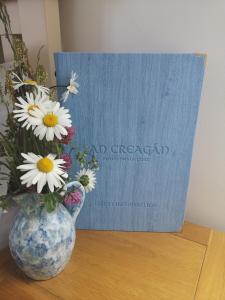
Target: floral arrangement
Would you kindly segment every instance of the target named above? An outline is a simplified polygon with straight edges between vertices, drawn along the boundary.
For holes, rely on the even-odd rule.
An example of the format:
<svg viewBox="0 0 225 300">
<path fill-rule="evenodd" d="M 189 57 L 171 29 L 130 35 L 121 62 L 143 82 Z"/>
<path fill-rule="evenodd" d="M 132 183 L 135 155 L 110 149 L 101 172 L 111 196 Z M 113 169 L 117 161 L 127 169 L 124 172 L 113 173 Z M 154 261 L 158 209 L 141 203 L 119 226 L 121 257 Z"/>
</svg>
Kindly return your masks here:
<svg viewBox="0 0 225 300">
<path fill-rule="evenodd" d="M 0 132 L 0 181 L 7 181 L 8 188 L 7 195 L 0 197 L 0 207 L 6 210 L 11 203 L 14 196 L 23 193 L 33 192 L 40 194 L 40 200 L 49 212 L 53 211 L 59 202 L 72 203 L 79 203 L 82 194 L 77 190 L 72 192 L 66 191 L 65 186 L 70 179 L 68 173 L 75 159 L 80 169 L 74 178 L 83 185 L 86 192 L 90 192 L 95 187 L 96 179 L 96 171 L 98 168 L 98 162 L 89 150 L 79 151 L 76 145 L 72 145 L 69 153 L 65 153 L 64 146 L 71 143 L 75 135 L 75 129 L 72 125 L 71 117 L 68 109 L 62 106 L 62 103 L 77 95 L 79 86 L 77 82 L 77 74 L 72 71 L 70 80 L 61 97 L 57 98 L 57 86 L 51 87 L 47 87 L 48 75 L 45 69 L 40 63 L 40 50 L 37 55 L 37 64 L 34 70 L 29 62 L 28 51 L 23 40 L 12 34 L 10 20 L 5 5 L 0 1 L 0 19 L 5 29 L 5 36 L 11 46 L 14 57 L 14 61 L 12 67 L 5 71 L 5 82 L 0 91 L 1 103 L 6 109 L 7 117 L 3 132 Z"/>
</svg>

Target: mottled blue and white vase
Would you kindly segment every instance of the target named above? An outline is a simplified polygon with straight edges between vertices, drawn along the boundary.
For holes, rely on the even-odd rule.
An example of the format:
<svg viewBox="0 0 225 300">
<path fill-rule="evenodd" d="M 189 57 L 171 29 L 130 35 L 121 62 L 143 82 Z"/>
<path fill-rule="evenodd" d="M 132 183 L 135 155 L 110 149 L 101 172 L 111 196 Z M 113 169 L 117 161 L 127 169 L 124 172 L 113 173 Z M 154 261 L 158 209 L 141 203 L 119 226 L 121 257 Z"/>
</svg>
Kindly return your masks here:
<svg viewBox="0 0 225 300">
<path fill-rule="evenodd" d="M 75 181 L 67 184 L 67 189 L 72 190 L 78 189 L 82 195 L 81 201 L 77 204 L 70 205 L 66 207 L 62 204 L 58 204 L 54 212 L 48 213 L 38 199 L 38 194 L 26 194 L 18 196 L 17 197 L 16 201 L 23 205 L 18 213 L 11 228 L 9 236 L 9 245 L 11 253 L 16 263 L 23 272 L 29 277 L 36 280 L 47 280 L 59 274 L 65 267 L 71 256 L 75 243 L 76 236 L 75 223 L 78 215 L 83 205 L 85 197 L 85 191 L 83 187 L 80 183 Z"/>
</svg>

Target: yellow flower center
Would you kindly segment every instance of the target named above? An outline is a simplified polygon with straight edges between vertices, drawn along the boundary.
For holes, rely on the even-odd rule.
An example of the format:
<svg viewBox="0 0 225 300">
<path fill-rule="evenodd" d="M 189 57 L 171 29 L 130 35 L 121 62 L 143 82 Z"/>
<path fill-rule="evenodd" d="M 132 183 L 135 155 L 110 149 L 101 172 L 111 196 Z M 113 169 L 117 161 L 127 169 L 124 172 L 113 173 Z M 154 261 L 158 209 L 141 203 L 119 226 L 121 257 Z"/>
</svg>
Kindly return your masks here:
<svg viewBox="0 0 225 300">
<path fill-rule="evenodd" d="M 28 106 L 28 113 L 31 115 L 30 111 L 32 111 L 36 108 L 39 108 L 38 105 L 32 104 Z"/>
<path fill-rule="evenodd" d="M 41 159 L 37 162 L 37 167 L 40 172 L 48 173 L 52 171 L 54 166 L 53 163 L 54 162 L 50 159 L 46 157 L 45 157 Z"/>
<path fill-rule="evenodd" d="M 57 115 L 56 115 L 53 113 L 48 113 L 50 114 L 46 114 L 43 118 L 43 122 L 45 126 L 50 127 L 55 127 L 58 123 L 58 119 Z"/>
<path fill-rule="evenodd" d="M 23 82 L 26 84 L 33 85 L 37 85 L 37 82 L 33 80 L 29 79 L 28 79 Z"/>
</svg>

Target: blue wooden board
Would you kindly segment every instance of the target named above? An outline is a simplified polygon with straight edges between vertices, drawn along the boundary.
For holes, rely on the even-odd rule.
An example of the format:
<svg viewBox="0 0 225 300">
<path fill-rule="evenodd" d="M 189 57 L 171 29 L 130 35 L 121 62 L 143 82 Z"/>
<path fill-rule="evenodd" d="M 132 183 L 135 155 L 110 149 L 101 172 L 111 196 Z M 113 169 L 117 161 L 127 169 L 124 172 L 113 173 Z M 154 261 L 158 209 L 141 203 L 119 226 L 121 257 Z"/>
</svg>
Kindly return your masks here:
<svg viewBox="0 0 225 300">
<path fill-rule="evenodd" d="M 97 174 L 97 187 L 93 192 L 87 195 L 86 201 L 77 223 L 77 228 L 105 230 L 146 231 L 177 231 L 182 227 L 188 185 L 194 135 L 201 92 L 204 70 L 204 56 L 191 54 L 107 54 L 85 53 L 55 53 L 55 60 L 58 85 L 66 85 L 69 80 L 71 69 L 78 73 L 80 86 L 79 95 L 71 97 L 66 103 L 72 115 L 73 123 L 78 131 L 74 142 L 81 146 L 86 145 L 92 148 L 100 162 L 100 170 Z M 75 174 L 75 167 L 70 175 Z"/>
</svg>

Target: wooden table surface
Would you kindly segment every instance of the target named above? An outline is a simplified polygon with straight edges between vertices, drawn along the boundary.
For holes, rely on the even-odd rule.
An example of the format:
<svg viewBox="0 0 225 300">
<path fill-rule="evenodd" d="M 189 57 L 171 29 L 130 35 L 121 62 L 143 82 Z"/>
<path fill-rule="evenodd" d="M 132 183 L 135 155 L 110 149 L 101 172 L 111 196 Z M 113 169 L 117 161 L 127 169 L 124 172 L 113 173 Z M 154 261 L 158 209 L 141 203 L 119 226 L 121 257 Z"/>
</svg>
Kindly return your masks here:
<svg viewBox="0 0 225 300">
<path fill-rule="evenodd" d="M 225 234 L 186 222 L 182 232 L 177 234 L 167 233 L 158 233 L 94 231 L 78 231 L 75 249 L 71 260 L 64 271 L 59 275 L 51 280 L 38 282 L 28 279 L 15 265 L 7 249 L 0 254 L 0 300 L 31 300 L 35 299 L 42 300 L 48 299 L 99 300 L 179 300 L 184 299 L 189 300 L 225 300 Z"/>
</svg>

